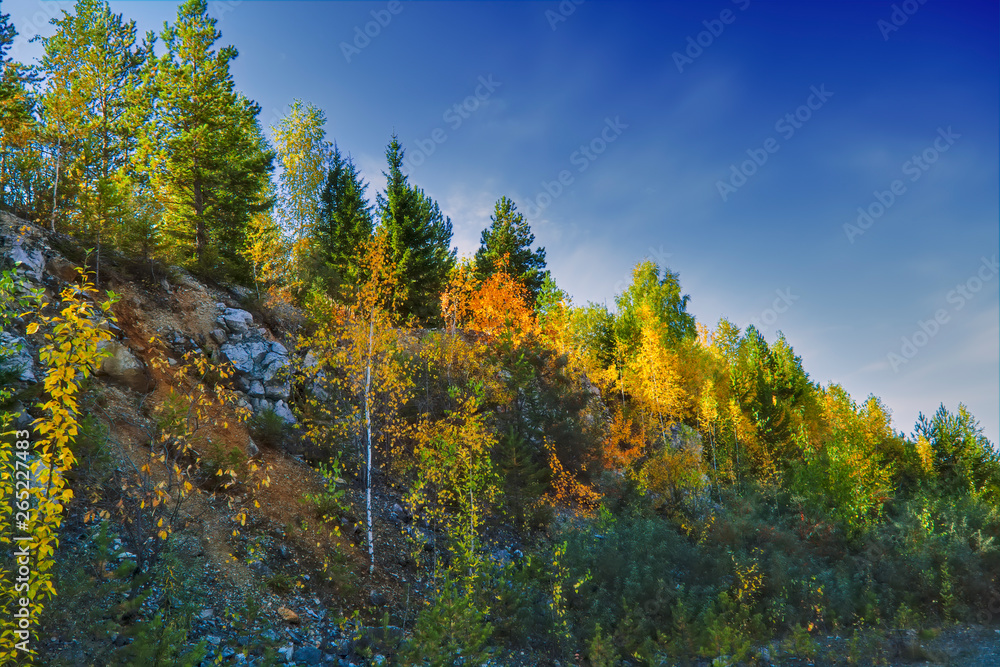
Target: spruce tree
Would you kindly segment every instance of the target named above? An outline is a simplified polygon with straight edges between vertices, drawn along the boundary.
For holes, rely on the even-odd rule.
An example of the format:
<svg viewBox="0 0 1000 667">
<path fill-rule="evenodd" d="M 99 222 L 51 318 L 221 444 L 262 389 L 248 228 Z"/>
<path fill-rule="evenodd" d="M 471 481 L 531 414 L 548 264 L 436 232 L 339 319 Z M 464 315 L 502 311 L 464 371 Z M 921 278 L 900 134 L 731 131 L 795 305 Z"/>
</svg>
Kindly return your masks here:
<svg viewBox="0 0 1000 667">
<path fill-rule="evenodd" d="M 327 290 L 333 295 L 342 297 L 347 293 L 346 288 L 364 278 L 359 273 L 357 252 L 371 237 L 373 229 L 372 208 L 365 196 L 367 188 L 351 158 L 344 158 L 335 144 L 320 200 L 319 222 L 315 231 L 316 258 L 314 262 L 313 275 L 320 278 Z"/>
<path fill-rule="evenodd" d="M 481 245 L 475 256 L 476 275 L 482 280 L 501 270 L 505 270 L 528 290 L 533 300 L 537 298 L 547 275 L 544 248 L 531 249 L 535 237 L 523 215 L 518 212 L 513 201 L 505 196 L 496 203 L 490 226 L 481 233 Z"/>
<path fill-rule="evenodd" d="M 383 172 L 387 180 L 386 191 L 377 195 L 378 212 L 381 224 L 387 229 L 390 246 L 390 259 L 399 274 L 402 293 L 400 314 L 405 317 L 412 316 L 425 325 L 435 324 L 440 321 L 440 295 L 455 262 L 456 250 L 451 248 L 452 228 L 451 219 L 443 216 L 437 203 L 425 194 L 422 189 L 412 186 L 402 171 L 404 152 L 395 134 L 386 150 L 389 172 Z"/>
<path fill-rule="evenodd" d="M 215 20 L 208 15 L 206 0 L 188 0 L 179 9 L 175 26 L 165 26 L 162 36 L 167 52 L 157 61 L 152 109 L 154 122 L 146 124 L 147 133 L 142 142 L 145 157 L 151 168 L 150 182 L 165 203 L 164 220 L 167 241 L 176 259 L 205 271 L 221 269 L 238 278 L 249 277 L 242 253 L 248 223 L 253 215 L 271 207 L 268 188 L 273 159 L 258 122 L 259 106 L 235 92 L 229 65 L 238 55 L 235 47 L 213 48 L 220 37 Z"/>
</svg>

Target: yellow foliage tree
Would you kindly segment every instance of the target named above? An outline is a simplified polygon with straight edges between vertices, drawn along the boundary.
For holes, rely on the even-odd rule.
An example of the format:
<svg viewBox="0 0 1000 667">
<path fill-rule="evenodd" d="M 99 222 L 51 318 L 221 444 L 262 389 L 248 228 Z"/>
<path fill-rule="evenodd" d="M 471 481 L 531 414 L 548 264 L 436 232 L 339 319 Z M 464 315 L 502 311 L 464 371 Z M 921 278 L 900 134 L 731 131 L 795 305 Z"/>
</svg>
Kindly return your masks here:
<svg viewBox="0 0 1000 667">
<path fill-rule="evenodd" d="M 48 303 L 39 298 L 26 332 L 30 335 L 41 333 L 40 362 L 46 367 L 43 398 L 39 406 L 44 415 L 33 422 L 34 442 L 28 430 L 16 432 L 15 452 L 5 449 L 4 464 L 11 465 L 13 474 L 4 474 L 0 486 L 5 510 L 0 528 L 0 543 L 17 546 L 17 580 L 9 580 L 13 572 L 4 572 L 2 585 L 5 602 L 25 599 L 28 615 L 22 623 L 5 614 L 0 632 L 0 665 L 16 661 L 18 650 L 29 650 L 28 639 L 33 620 L 38 618 L 44 604 L 56 594 L 52 572 L 64 507 L 74 497 L 64 478 L 76 462 L 71 446 L 79 430 L 79 395 L 83 383 L 92 373 L 101 356 L 100 343 L 112 337 L 105 323 L 116 319 L 111 309 L 118 297 L 110 291 L 103 302 L 84 270 L 79 269 L 80 283 L 68 286 L 59 294 L 59 301 Z M 9 507 L 17 510 L 14 514 L 18 535 L 12 535 Z"/>
<path fill-rule="evenodd" d="M 521 283 L 512 278 L 506 270 L 500 269 L 481 282 L 475 278 L 473 266 L 466 262 L 455 268 L 441 297 L 442 309 L 448 327 L 453 331 L 457 328 L 467 329 L 509 342 L 516 347 L 538 332 L 538 325 L 534 311 L 530 304 L 529 292 Z"/>
<path fill-rule="evenodd" d="M 398 353 L 403 342 L 393 320 L 398 278 L 389 259 L 386 233 L 380 230 L 361 248 L 360 273 L 366 278 L 356 286 L 351 306 L 343 306 L 320 294 L 313 295 L 312 309 L 315 332 L 300 339 L 299 348 L 310 352 L 301 370 L 313 390 L 307 402 L 303 427 L 308 438 L 318 443 L 356 442 L 362 450 L 363 469 L 366 491 L 366 520 L 370 570 L 375 571 L 375 557 L 371 496 L 375 457 L 379 449 L 385 455 L 398 446 L 408 428 L 398 412 L 407 399 L 411 382 Z"/>
</svg>

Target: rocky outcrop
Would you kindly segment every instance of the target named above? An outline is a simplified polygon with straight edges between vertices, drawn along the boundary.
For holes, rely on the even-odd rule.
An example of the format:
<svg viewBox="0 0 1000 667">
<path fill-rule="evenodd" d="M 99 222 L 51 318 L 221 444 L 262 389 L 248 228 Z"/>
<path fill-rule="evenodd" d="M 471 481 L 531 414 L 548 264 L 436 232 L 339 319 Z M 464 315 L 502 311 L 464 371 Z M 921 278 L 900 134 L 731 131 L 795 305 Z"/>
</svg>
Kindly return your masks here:
<svg viewBox="0 0 1000 667">
<path fill-rule="evenodd" d="M 35 365 L 26 340 L 5 331 L 0 331 L 0 372 L 6 375 L 11 375 L 21 382 L 37 382 L 37 377 L 35 371 Z"/>
<path fill-rule="evenodd" d="M 247 405 L 257 414 L 270 408 L 287 423 L 295 423 L 296 419 L 287 403 L 290 396 L 290 382 L 286 370 L 289 366 L 289 352 L 280 342 L 267 340 L 265 329 L 255 327 L 252 314 L 244 310 L 227 307 L 221 302 L 218 306 L 221 312 L 217 320 L 218 327 L 209 334 L 220 346 L 221 356 L 232 365 L 236 372 L 235 383 Z"/>
<path fill-rule="evenodd" d="M 104 356 L 97 374 L 107 376 L 114 381 L 140 393 L 146 393 L 151 387 L 151 380 L 144 363 L 133 354 L 128 347 L 116 341 L 105 341 L 98 345 L 100 350 L 106 350 L 108 356 Z"/>
</svg>

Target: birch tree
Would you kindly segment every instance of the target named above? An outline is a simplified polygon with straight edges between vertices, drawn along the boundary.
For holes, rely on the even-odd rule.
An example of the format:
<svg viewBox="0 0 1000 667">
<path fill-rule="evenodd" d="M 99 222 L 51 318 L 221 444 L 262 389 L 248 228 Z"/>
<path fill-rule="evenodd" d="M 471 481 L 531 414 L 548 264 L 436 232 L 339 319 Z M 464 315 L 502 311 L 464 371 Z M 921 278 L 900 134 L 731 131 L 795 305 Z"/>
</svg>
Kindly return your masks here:
<svg viewBox="0 0 1000 667">
<path fill-rule="evenodd" d="M 389 261 L 386 233 L 375 234 L 361 249 L 360 264 L 365 280 L 356 286 L 351 306 L 339 305 L 323 293 L 314 295 L 311 307 L 317 332 L 300 340 L 300 348 L 309 350 L 308 362 L 303 371 L 315 388 L 306 402 L 304 422 L 307 436 L 315 443 L 337 449 L 353 443 L 365 489 L 367 542 L 371 572 L 375 567 L 375 553 L 372 499 L 373 483 L 380 459 L 385 460 L 387 454 L 399 451 L 399 444 L 408 429 L 399 412 L 408 398 L 411 381 L 398 352 L 402 344 L 394 318 L 397 275 Z"/>
</svg>

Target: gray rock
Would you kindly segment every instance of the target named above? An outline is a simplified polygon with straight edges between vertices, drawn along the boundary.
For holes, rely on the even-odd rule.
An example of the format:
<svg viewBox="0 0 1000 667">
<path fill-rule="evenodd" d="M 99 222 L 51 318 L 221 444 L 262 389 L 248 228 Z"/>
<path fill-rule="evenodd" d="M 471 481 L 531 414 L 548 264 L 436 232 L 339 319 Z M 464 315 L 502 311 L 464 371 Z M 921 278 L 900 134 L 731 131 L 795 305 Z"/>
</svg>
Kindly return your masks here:
<svg viewBox="0 0 1000 667">
<path fill-rule="evenodd" d="M 279 342 L 272 342 L 270 347 L 272 352 L 283 356 L 287 356 L 288 352 L 287 348 Z"/>
<path fill-rule="evenodd" d="M 289 365 L 288 358 L 272 352 L 267 354 L 261 363 L 262 372 L 261 376 L 264 382 L 269 382 L 285 368 Z"/>
<path fill-rule="evenodd" d="M 214 646 L 218 646 L 221 642 L 221 638 L 217 636 L 213 635 L 207 635 L 205 638 L 208 643 Z"/>
<path fill-rule="evenodd" d="M 226 344 L 221 346 L 221 351 L 223 355 L 234 367 L 238 371 L 245 374 L 250 373 L 253 369 L 253 362 L 247 350 L 241 345 Z"/>
<path fill-rule="evenodd" d="M 269 345 L 262 341 L 254 340 L 243 345 L 254 364 L 261 363 L 263 366 L 262 360 L 265 359 L 265 356 L 269 356 Z"/>
<path fill-rule="evenodd" d="M 222 313 L 222 318 L 227 328 L 233 333 L 244 334 L 248 333 L 250 327 L 253 323 L 253 316 L 248 312 L 240 309 L 228 308 Z"/>
<path fill-rule="evenodd" d="M 250 459 L 256 457 L 260 452 L 259 448 L 253 440 L 249 438 L 246 450 L 247 455 Z"/>
<path fill-rule="evenodd" d="M 224 329 L 216 328 L 209 333 L 211 337 L 217 344 L 221 345 L 226 343 L 228 338 Z"/>
<path fill-rule="evenodd" d="M 37 281 L 41 280 L 45 265 L 45 261 L 41 251 L 36 248 L 26 248 L 23 244 L 22 240 L 19 238 L 14 241 L 13 248 L 11 254 L 11 258 L 15 264 L 20 264 L 23 271 Z"/>
<path fill-rule="evenodd" d="M 0 370 L 11 373 L 17 373 L 19 381 L 28 382 L 36 382 L 37 378 L 34 371 L 34 361 L 24 338 L 18 337 L 4 331 L 0 331 L 0 353 Z"/>
<path fill-rule="evenodd" d="M 103 359 L 99 370 L 100 374 L 106 375 L 115 381 L 126 386 L 135 391 L 145 393 L 149 388 L 149 377 L 143 362 L 136 358 L 126 346 L 114 341 L 105 341 L 98 345 L 100 350 L 108 350 L 110 354 Z"/>
<path fill-rule="evenodd" d="M 254 295 L 254 291 L 247 287 L 239 285 L 230 287 L 230 291 L 240 299 L 245 299 L 249 298 Z"/>
<path fill-rule="evenodd" d="M 317 665 L 321 663 L 323 657 L 321 651 L 315 647 L 309 646 L 304 646 L 296 649 L 294 653 L 295 662 L 301 665 Z"/>
<path fill-rule="evenodd" d="M 274 406 L 274 412 L 288 424 L 297 424 L 297 419 L 283 400 L 278 400 Z"/>
<path fill-rule="evenodd" d="M 265 387 L 265 395 L 268 399 L 277 400 L 287 400 L 290 395 L 290 389 L 289 385 L 286 384 L 282 385 L 269 385 Z"/>
<path fill-rule="evenodd" d="M 264 386 L 261 382 L 257 380 L 253 380 L 250 385 L 248 393 L 251 397 L 260 397 L 264 396 L 265 392 Z"/>
</svg>

